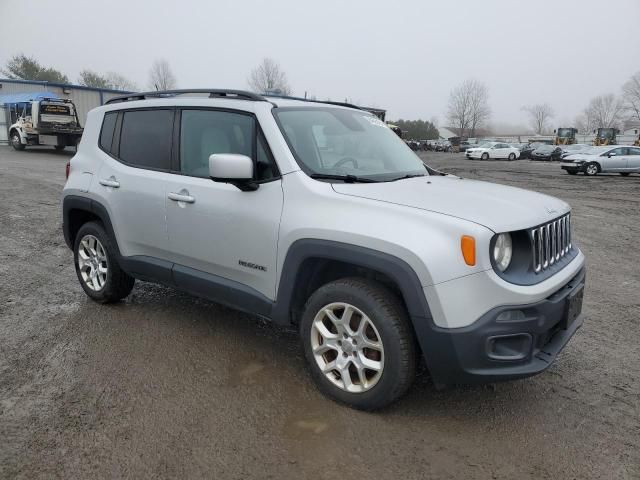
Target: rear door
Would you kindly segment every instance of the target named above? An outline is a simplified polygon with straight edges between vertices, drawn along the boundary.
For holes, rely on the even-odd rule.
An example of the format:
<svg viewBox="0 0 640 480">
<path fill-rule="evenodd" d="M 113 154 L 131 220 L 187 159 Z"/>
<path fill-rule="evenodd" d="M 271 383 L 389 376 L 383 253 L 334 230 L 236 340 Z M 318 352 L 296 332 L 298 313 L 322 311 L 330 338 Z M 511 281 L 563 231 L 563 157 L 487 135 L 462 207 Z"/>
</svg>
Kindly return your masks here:
<svg viewBox="0 0 640 480">
<path fill-rule="evenodd" d="M 627 162 L 626 171 L 631 172 L 640 173 L 640 147 L 627 147 L 627 156 L 626 154 Z"/>
<path fill-rule="evenodd" d="M 166 109 L 143 109 L 108 112 L 105 116 L 100 137 L 100 153 L 103 159 L 94 190 L 103 204 L 108 208 L 121 253 L 125 256 L 141 256 L 166 259 L 168 244 L 165 216 L 166 185 L 171 165 L 172 137 L 174 110 Z"/>
<path fill-rule="evenodd" d="M 167 219 L 169 242 L 175 272 L 197 276 L 193 269 L 245 285 L 271 299 L 275 299 L 275 286 L 278 232 L 283 203 L 283 192 L 279 175 L 268 146 L 253 114 L 241 111 L 184 108 L 179 113 L 178 172 L 171 176 L 167 186 Z M 254 178 L 260 187 L 254 191 L 242 191 L 228 183 L 215 182 L 209 178 L 208 158 L 214 153 L 234 153 L 249 156 L 254 160 L 255 172 Z M 174 200 L 177 196 L 169 194 L 179 194 L 189 202 Z"/>
</svg>

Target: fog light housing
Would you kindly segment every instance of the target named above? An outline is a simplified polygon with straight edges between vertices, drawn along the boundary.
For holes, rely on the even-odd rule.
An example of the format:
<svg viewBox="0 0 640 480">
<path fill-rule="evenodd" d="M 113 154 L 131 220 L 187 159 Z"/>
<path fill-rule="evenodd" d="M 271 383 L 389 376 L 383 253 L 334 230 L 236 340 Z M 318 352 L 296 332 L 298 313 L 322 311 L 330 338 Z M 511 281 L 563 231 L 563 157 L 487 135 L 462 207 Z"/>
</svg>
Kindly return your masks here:
<svg viewBox="0 0 640 480">
<path fill-rule="evenodd" d="M 488 357 L 494 360 L 507 361 L 515 361 L 525 359 L 530 353 L 532 345 L 532 338 L 530 334 L 525 333 L 502 335 L 489 337 L 487 340 L 487 353 Z"/>
<path fill-rule="evenodd" d="M 527 319 L 525 313 L 521 310 L 507 310 L 500 313 L 496 318 L 496 322 L 513 322 Z"/>
</svg>

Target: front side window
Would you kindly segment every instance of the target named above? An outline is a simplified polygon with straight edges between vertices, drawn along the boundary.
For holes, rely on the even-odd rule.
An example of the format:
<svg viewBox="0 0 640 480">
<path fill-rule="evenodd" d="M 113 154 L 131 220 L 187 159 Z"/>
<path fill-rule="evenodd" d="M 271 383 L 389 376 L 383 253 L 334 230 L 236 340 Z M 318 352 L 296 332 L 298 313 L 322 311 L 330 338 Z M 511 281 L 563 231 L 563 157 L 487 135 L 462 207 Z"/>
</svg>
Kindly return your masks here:
<svg viewBox="0 0 640 480">
<path fill-rule="evenodd" d="M 209 178 L 209 155 L 223 153 L 242 154 L 255 160 L 255 180 L 267 180 L 275 176 L 275 167 L 261 132 L 257 139 L 257 145 L 254 146 L 256 122 L 252 116 L 246 114 L 211 110 L 183 110 L 181 115 L 180 138 L 180 171 L 187 175 L 205 178 Z"/>
<path fill-rule="evenodd" d="M 386 181 L 406 175 L 428 175 L 427 170 L 423 163 L 401 139 L 378 118 L 365 112 L 329 107 L 303 107 L 299 108 L 277 108 L 273 110 L 280 128 L 302 169 L 310 174 L 333 175 L 351 175 L 371 180 Z"/>
<path fill-rule="evenodd" d="M 170 170 L 173 120 L 174 110 L 158 109 L 138 110 L 124 111 L 120 136 L 119 157 L 122 161 L 137 167 L 166 170 Z"/>
</svg>

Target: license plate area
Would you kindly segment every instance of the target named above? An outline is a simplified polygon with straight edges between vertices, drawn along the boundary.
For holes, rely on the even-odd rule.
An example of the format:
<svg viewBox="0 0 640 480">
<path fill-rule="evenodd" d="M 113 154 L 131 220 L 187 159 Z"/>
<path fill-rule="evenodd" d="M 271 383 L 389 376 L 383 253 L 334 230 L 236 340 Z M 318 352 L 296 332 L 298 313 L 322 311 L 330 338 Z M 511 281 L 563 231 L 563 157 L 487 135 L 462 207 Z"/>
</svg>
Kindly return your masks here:
<svg viewBox="0 0 640 480">
<path fill-rule="evenodd" d="M 565 310 L 561 324 L 561 329 L 568 329 L 576 319 L 581 314 L 584 295 L 584 285 L 582 285 L 575 289 L 568 297 L 566 301 Z"/>
<path fill-rule="evenodd" d="M 43 145 L 56 146 L 58 143 L 58 137 L 54 135 L 39 135 L 39 144 Z"/>
</svg>

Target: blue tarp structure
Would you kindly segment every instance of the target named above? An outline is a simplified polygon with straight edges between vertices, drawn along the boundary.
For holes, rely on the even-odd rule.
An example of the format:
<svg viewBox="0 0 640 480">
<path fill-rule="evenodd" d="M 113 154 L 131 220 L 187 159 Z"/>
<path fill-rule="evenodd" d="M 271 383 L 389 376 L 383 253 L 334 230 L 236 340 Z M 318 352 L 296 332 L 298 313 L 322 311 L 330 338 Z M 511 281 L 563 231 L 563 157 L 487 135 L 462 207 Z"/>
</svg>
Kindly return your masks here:
<svg viewBox="0 0 640 480">
<path fill-rule="evenodd" d="M 43 92 L 23 93 L 0 95 L 0 105 L 15 105 L 25 103 L 34 100 L 41 100 L 45 98 L 58 99 L 60 98 L 56 93 L 50 92 Z"/>
</svg>

